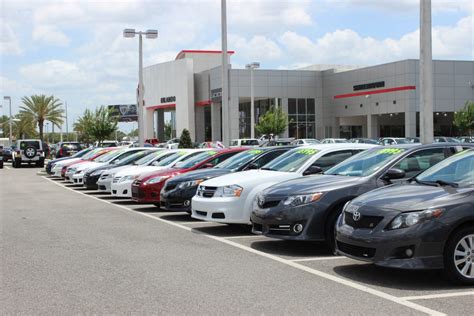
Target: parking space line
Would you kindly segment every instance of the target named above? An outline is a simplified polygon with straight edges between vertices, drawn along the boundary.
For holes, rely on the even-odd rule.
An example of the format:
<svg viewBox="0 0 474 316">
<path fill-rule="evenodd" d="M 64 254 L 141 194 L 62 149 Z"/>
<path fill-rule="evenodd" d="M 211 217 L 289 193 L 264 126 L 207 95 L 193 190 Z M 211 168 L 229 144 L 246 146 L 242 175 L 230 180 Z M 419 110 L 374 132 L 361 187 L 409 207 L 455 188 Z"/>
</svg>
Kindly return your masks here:
<svg viewBox="0 0 474 316">
<path fill-rule="evenodd" d="M 363 292 L 395 303 L 429 315 L 441 316 L 446 314 L 415 303 L 410 301 L 355 282 L 336 276 L 317 270 L 278 256 L 260 251 L 225 238 L 206 234 L 202 234 L 200 235 L 223 243 L 259 256 L 264 257 L 291 267 L 331 281 Z M 71 191 L 119 208 L 133 214 L 140 215 L 180 228 L 188 231 L 192 231 L 192 228 L 184 225 L 144 213 L 138 212 L 132 209 L 122 205 L 118 205 L 105 200 L 100 199 L 94 196 L 88 195 L 80 191 L 77 191 L 51 180 L 44 176 L 41 177 L 59 186 Z"/>
<path fill-rule="evenodd" d="M 316 261 L 329 260 L 340 259 L 344 259 L 347 257 L 341 256 L 327 256 L 323 257 L 314 257 L 310 258 L 294 259 L 289 260 L 289 261 L 296 262 L 301 262 Z"/>
<path fill-rule="evenodd" d="M 429 295 L 413 296 L 401 297 L 400 299 L 409 301 L 410 300 L 421 300 L 428 299 L 447 298 L 451 297 L 470 296 L 474 296 L 474 291 L 468 291 L 466 292 L 459 292 L 449 293 L 433 294 Z"/>
</svg>

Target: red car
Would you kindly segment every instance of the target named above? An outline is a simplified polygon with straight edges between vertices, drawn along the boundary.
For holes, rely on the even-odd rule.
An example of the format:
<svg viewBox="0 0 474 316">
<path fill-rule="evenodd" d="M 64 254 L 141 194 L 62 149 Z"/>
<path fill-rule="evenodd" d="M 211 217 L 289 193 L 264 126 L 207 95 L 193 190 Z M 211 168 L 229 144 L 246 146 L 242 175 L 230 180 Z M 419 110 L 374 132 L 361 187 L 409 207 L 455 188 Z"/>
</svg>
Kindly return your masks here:
<svg viewBox="0 0 474 316">
<path fill-rule="evenodd" d="M 82 159 L 78 161 L 74 161 L 70 163 L 64 165 L 61 170 L 61 177 L 64 178 L 66 177 L 65 173 L 66 173 L 67 168 L 73 165 L 79 164 L 88 161 L 92 161 L 101 156 L 113 150 L 118 149 L 115 147 L 109 147 L 107 148 L 102 148 L 90 153 L 86 154 L 86 156 Z"/>
<path fill-rule="evenodd" d="M 154 204 L 159 207 L 161 190 L 168 179 L 183 173 L 199 169 L 210 168 L 238 153 L 247 149 L 248 148 L 234 148 L 230 149 L 214 150 L 205 151 L 186 160 L 174 167 L 156 172 L 144 174 L 135 180 L 132 185 L 132 200 L 139 203 L 149 203 Z"/>
</svg>

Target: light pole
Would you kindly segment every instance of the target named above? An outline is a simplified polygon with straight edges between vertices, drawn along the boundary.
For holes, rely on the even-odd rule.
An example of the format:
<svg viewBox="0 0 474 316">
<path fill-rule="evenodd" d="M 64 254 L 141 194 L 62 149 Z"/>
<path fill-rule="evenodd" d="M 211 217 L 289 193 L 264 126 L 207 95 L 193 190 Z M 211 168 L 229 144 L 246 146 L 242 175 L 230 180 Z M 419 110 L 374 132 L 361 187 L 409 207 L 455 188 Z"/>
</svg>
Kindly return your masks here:
<svg viewBox="0 0 474 316">
<path fill-rule="evenodd" d="M 4 96 L 4 100 L 8 100 L 9 102 L 9 140 L 10 146 L 12 143 L 12 119 L 11 102 L 11 97 L 9 96 Z"/>
<path fill-rule="evenodd" d="M 143 63 L 142 58 L 143 60 L 142 45 L 142 35 L 149 39 L 154 39 L 158 37 L 158 30 L 148 30 L 144 32 L 140 31 L 135 31 L 135 29 L 123 29 L 123 36 L 126 38 L 132 38 L 136 36 L 134 35 L 139 35 L 139 72 L 138 95 L 138 100 L 137 104 L 138 114 L 138 128 L 139 146 L 142 147 L 144 146 L 144 131 L 143 108 Z"/>
<path fill-rule="evenodd" d="M 426 144 L 433 143 L 434 139 L 433 126 L 433 82 L 432 59 L 432 34 L 431 30 L 432 26 L 431 11 L 431 0 L 420 0 L 420 59 L 419 63 L 420 83 L 420 129 L 421 143 Z"/>
<path fill-rule="evenodd" d="M 229 114 L 229 102 L 228 79 L 228 63 L 227 40 L 227 29 L 226 6 L 226 0 L 221 0 L 221 31 L 222 53 L 222 99 L 221 103 L 222 113 L 222 119 L 221 123 L 222 131 L 222 141 L 227 147 L 230 143 L 230 125 L 228 122 L 230 121 Z"/>
<path fill-rule="evenodd" d="M 251 108 L 251 120 L 250 124 L 251 132 L 250 138 L 255 138 L 255 129 L 254 127 L 255 123 L 255 119 L 254 98 L 254 69 L 258 69 L 260 67 L 260 63 L 258 62 L 253 62 L 251 63 L 246 65 L 246 69 L 250 69 L 250 88 Z"/>
</svg>

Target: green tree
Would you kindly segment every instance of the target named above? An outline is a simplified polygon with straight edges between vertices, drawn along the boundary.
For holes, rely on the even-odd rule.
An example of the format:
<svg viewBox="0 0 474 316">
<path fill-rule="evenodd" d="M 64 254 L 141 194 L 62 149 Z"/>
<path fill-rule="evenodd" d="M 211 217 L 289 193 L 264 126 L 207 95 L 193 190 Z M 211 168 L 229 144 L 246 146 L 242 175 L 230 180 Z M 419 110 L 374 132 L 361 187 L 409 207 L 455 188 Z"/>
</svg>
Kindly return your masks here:
<svg viewBox="0 0 474 316">
<path fill-rule="evenodd" d="M 172 138 L 172 126 L 170 122 L 166 123 L 165 122 L 164 129 L 164 134 L 165 140 L 168 140 Z"/>
<path fill-rule="evenodd" d="M 5 115 L 1 115 L 3 116 L 0 116 L 0 128 L 2 132 L 2 137 L 8 137 L 9 133 L 9 117 Z"/>
<path fill-rule="evenodd" d="M 20 108 L 20 113 L 36 122 L 38 126 L 40 139 L 43 140 L 43 133 L 44 123 L 46 120 L 57 126 L 58 128 L 62 125 L 63 121 L 63 110 L 61 106 L 60 100 L 53 96 L 37 95 L 33 95 L 29 97 L 23 97 L 22 100 L 23 104 Z"/>
<path fill-rule="evenodd" d="M 272 106 L 264 115 L 260 117 L 258 124 L 255 127 L 258 133 L 263 134 L 270 135 L 268 134 L 278 135 L 284 132 L 287 126 L 287 114 L 283 112 L 281 108 Z"/>
<path fill-rule="evenodd" d="M 135 129 L 133 130 L 128 133 L 128 136 L 132 138 L 137 137 L 138 137 L 138 129 Z"/>
<path fill-rule="evenodd" d="M 83 114 L 82 116 L 78 117 L 77 121 L 73 123 L 73 128 L 75 132 L 77 132 L 80 140 L 86 143 L 91 143 L 92 139 L 92 133 L 91 135 L 93 125 L 94 123 L 94 113 L 88 109 L 86 109 Z"/>
<path fill-rule="evenodd" d="M 193 146 L 190 135 L 189 131 L 187 129 L 183 129 L 182 133 L 180 137 L 180 141 L 178 147 L 179 148 L 193 148 Z"/>
<path fill-rule="evenodd" d="M 118 122 L 117 118 L 113 116 L 108 108 L 104 106 L 102 106 L 95 110 L 94 116 L 93 123 L 91 128 L 90 135 L 97 141 L 101 144 L 105 140 L 112 137 L 115 132 L 117 128 Z"/>
<path fill-rule="evenodd" d="M 24 115 L 20 113 L 20 114 L 15 115 L 14 119 L 15 119 L 12 126 L 12 131 L 15 139 L 35 138 L 37 137 L 37 133 L 35 127 L 35 121 L 28 115 Z"/>
<path fill-rule="evenodd" d="M 474 102 L 470 102 L 468 100 L 465 104 L 464 108 L 458 111 L 454 114 L 454 124 L 460 131 L 464 133 L 468 133 L 470 136 L 474 128 Z"/>
</svg>

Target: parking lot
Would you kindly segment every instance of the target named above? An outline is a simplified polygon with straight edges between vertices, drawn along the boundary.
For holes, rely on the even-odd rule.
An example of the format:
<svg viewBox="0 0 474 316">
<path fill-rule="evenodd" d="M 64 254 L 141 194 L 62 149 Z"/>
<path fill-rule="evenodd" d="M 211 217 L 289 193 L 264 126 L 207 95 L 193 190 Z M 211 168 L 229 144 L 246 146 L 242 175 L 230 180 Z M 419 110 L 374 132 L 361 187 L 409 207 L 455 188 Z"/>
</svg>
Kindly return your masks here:
<svg viewBox="0 0 474 316">
<path fill-rule="evenodd" d="M 333 256 L 322 244 L 282 241 L 251 234 L 249 227 L 195 221 L 187 213 L 165 212 L 152 205 L 140 205 L 79 187 L 38 173 L 36 168 L 11 169 L 7 163 L 5 169 L 1 170 L 0 192 L 2 204 L 2 265 L 0 314 L 30 313 L 149 314 L 153 313 L 184 314 L 406 314 L 460 315 L 471 314 L 474 306 L 474 288 L 454 286 L 443 279 L 437 271 L 405 271 L 380 268 L 343 257 Z"/>
</svg>

